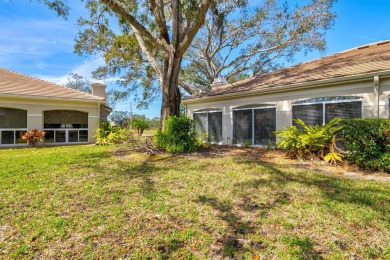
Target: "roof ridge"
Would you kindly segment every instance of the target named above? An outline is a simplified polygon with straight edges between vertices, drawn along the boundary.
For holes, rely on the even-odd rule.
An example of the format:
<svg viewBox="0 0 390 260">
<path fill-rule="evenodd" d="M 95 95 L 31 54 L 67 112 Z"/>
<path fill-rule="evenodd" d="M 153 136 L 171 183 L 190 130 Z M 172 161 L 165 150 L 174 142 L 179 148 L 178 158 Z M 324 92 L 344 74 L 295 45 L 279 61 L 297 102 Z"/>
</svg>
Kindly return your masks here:
<svg viewBox="0 0 390 260">
<path fill-rule="evenodd" d="M 366 44 L 352 48 L 346 50 L 321 57 L 311 60 L 303 62 L 293 65 L 283 68 L 270 72 L 250 77 L 233 83 L 228 83 L 233 85 L 235 84 L 239 84 L 244 83 L 247 81 L 254 80 L 252 79 L 260 78 L 267 75 L 272 74 L 276 72 L 280 72 L 284 70 L 289 69 L 300 66 L 306 64 L 315 62 L 315 61 L 334 56 L 347 52 L 355 50 L 359 50 L 365 48 L 367 48 L 373 46 L 378 46 L 390 43 L 390 40 L 383 40 L 378 42 L 367 44 Z"/>
<path fill-rule="evenodd" d="M 19 72 L 14 71 L 1 67 L 0 68 L 1 69 L 10 73 L 18 74 L 18 75 L 29 78 L 35 80 L 36 80 L 59 87 L 75 92 L 75 93 L 84 94 L 84 95 L 100 99 L 104 99 L 103 98 L 92 94 L 77 90 L 71 88 L 58 84 L 39 78 L 33 77 L 29 75 L 24 74 Z"/>
<path fill-rule="evenodd" d="M 294 86 L 298 84 L 313 84 L 313 82 L 318 82 L 326 80 L 336 80 L 341 81 L 345 78 L 357 75 L 370 75 L 373 73 L 382 73 L 381 75 L 390 75 L 390 39 L 369 44 L 359 46 L 343 51 L 286 67 L 281 69 L 251 77 L 218 88 L 214 88 L 207 92 L 190 96 L 188 99 L 195 99 L 207 96 L 213 96 L 229 94 L 240 92 L 259 90 L 280 86 Z"/>
<path fill-rule="evenodd" d="M 355 47 L 339 52 L 337 53 L 344 53 L 349 51 L 358 50 L 365 48 L 371 47 L 374 46 L 378 46 L 390 43 L 390 40 L 384 40 L 376 42 L 373 43 L 365 44 Z"/>
</svg>

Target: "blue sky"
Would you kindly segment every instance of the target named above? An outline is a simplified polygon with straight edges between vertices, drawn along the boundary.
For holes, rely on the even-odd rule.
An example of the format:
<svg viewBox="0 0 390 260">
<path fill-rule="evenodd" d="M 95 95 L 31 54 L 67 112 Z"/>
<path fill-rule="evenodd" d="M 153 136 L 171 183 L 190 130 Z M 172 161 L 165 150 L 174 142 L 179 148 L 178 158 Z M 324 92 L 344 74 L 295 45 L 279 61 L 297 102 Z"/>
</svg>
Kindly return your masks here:
<svg viewBox="0 0 390 260">
<path fill-rule="evenodd" d="M 80 1 L 71 1 L 72 7 L 69 18 L 65 20 L 56 16 L 54 12 L 39 4 L 35 1 L 23 0 L 0 0 L 0 67 L 37 77 L 60 84 L 66 83 L 69 73 L 74 72 L 91 79 L 91 72 L 104 62 L 100 57 L 81 57 L 73 53 L 73 46 L 78 30 L 76 23 L 78 17 L 86 13 Z M 337 15 L 333 29 L 327 31 L 327 49 L 326 53 L 313 52 L 305 56 L 298 54 L 295 63 L 307 61 L 362 45 L 378 41 L 390 39 L 390 0 L 340 0 L 333 5 Z M 149 109 L 138 111 L 133 105 L 133 113 L 143 114 L 151 118 L 159 116 L 161 100 L 156 100 Z M 116 105 L 115 110 L 129 110 L 129 102 L 121 102 Z M 108 80 L 107 85 L 111 88 L 115 87 L 114 83 Z"/>
</svg>

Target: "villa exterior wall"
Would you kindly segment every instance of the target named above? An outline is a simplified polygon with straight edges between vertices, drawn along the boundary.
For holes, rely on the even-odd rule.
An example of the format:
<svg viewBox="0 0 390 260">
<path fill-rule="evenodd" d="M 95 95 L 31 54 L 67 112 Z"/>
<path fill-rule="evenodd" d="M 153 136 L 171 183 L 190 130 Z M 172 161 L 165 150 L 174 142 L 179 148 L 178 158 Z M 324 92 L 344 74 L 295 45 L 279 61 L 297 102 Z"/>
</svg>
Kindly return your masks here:
<svg viewBox="0 0 390 260">
<path fill-rule="evenodd" d="M 34 99 L 16 98 L 6 98 L 0 97 L 0 107 L 27 110 L 27 130 L 36 129 L 40 130 L 44 130 L 44 111 L 57 110 L 68 110 L 79 111 L 88 113 L 88 143 L 95 143 L 94 134 L 94 130 L 99 127 L 99 104 L 95 102 L 85 102 L 53 100 Z"/>
<path fill-rule="evenodd" d="M 317 86 L 311 88 L 310 86 L 303 89 L 293 89 L 271 93 L 258 94 L 249 96 L 244 93 L 237 93 L 236 97 L 216 96 L 212 98 L 200 98 L 196 100 L 190 100 L 184 101 L 187 115 L 192 118 L 195 111 L 202 109 L 222 109 L 222 143 L 226 144 L 233 135 L 233 109 L 240 106 L 255 104 L 271 104 L 276 106 L 276 131 L 292 125 L 292 103 L 298 100 L 321 97 L 353 96 L 362 98 L 362 118 L 389 118 L 390 78 L 380 78 L 378 87 L 376 85 L 373 78 L 366 78 L 368 79 L 354 82 L 347 82 L 330 85 Z"/>
</svg>

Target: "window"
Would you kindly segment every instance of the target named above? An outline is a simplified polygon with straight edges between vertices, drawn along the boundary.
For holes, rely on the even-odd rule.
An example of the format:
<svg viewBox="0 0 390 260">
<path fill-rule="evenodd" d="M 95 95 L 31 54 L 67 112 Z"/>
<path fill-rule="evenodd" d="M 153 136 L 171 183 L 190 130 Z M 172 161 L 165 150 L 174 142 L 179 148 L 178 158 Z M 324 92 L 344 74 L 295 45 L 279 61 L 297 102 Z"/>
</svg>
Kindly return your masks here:
<svg viewBox="0 0 390 260">
<path fill-rule="evenodd" d="M 267 144 L 275 141 L 275 136 L 273 132 L 276 130 L 276 108 L 272 105 L 261 105 L 258 104 L 254 105 L 249 105 L 236 108 L 233 111 L 233 144 L 248 143 L 256 145 Z"/>
<path fill-rule="evenodd" d="M 44 131 L 46 132 L 45 137 L 45 143 L 73 143 L 88 142 L 88 113 L 84 112 L 67 110 L 56 110 L 52 111 L 44 111 Z"/>
<path fill-rule="evenodd" d="M 274 108 L 265 108 L 263 109 L 256 109 L 254 110 L 255 116 L 254 121 L 255 119 L 255 132 L 254 143 L 255 145 L 262 144 L 268 144 L 270 141 L 275 143 L 276 139 L 274 132 L 276 129 L 276 109 Z"/>
<path fill-rule="evenodd" d="M 0 107 L 0 145 L 9 145 L 22 144 L 26 143 L 26 140 L 23 140 L 22 137 L 27 130 L 27 111 L 25 110 L 16 109 L 8 108 L 4 108 Z"/>
<path fill-rule="evenodd" d="M 338 117 L 344 119 L 362 118 L 362 103 L 361 98 L 357 97 L 349 96 L 341 96 L 339 97 L 322 97 L 310 99 L 302 100 L 293 103 L 292 107 L 293 119 L 302 119 L 306 124 L 311 125 L 322 125 L 329 122 L 333 119 Z"/>
<path fill-rule="evenodd" d="M 205 141 L 210 142 L 214 142 L 218 143 L 222 141 L 222 111 L 210 110 L 203 110 L 194 112 L 193 117 L 195 124 L 195 130 L 199 136 L 205 136 Z"/>
<path fill-rule="evenodd" d="M 248 109 L 244 110 L 239 110 L 233 111 L 233 143 L 235 144 L 249 142 L 252 144 L 252 126 L 253 120 L 252 116 L 253 112 L 253 109 Z"/>
</svg>

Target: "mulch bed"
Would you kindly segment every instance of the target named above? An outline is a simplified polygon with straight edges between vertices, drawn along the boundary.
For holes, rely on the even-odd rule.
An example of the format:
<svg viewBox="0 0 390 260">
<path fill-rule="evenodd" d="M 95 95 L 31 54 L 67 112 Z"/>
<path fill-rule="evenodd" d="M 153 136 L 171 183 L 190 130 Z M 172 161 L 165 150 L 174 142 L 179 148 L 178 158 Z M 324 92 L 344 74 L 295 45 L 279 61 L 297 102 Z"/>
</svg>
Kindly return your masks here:
<svg viewBox="0 0 390 260">
<path fill-rule="evenodd" d="M 345 160 L 342 164 L 334 165 L 330 165 L 323 161 L 317 160 L 309 161 L 290 158 L 285 151 L 277 149 L 268 149 L 261 147 L 242 147 L 218 145 L 213 145 L 208 148 L 202 148 L 199 152 L 188 154 L 182 156 L 193 157 L 225 157 L 229 156 L 240 157 L 254 160 L 258 160 L 282 166 L 287 166 L 303 168 L 308 170 L 312 170 L 328 174 L 342 175 L 348 178 L 357 179 L 390 182 L 390 174 L 383 172 L 364 170 L 359 168 L 350 162 Z"/>
</svg>

